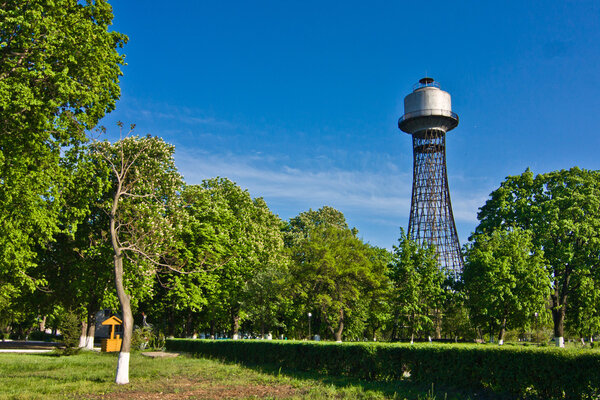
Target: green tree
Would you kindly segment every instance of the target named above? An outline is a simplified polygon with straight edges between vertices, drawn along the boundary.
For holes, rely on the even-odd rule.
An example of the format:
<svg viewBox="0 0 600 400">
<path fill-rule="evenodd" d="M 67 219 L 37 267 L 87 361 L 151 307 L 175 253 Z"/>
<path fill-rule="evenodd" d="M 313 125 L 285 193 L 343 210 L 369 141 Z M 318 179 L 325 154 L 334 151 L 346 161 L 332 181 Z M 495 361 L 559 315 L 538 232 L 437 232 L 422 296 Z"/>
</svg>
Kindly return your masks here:
<svg viewBox="0 0 600 400">
<path fill-rule="evenodd" d="M 491 235 L 483 234 L 474 236 L 473 240 L 467 247 L 465 264 L 462 276 L 464 282 L 468 306 L 472 320 L 478 325 L 498 332 L 498 344 L 503 345 L 506 329 L 528 328 L 534 314 L 545 315 L 547 299 L 550 293 L 550 280 L 543 264 L 543 254 L 535 250 L 531 240 L 531 233 L 518 228 L 510 231 L 494 231 Z"/>
<path fill-rule="evenodd" d="M 110 5 L 104 0 L 90 1 L 84 4 L 76 0 L 32 0 L 28 1 L 10 0 L 3 2 L 0 8 L 0 126 L 0 275 L 0 306 L 5 310 L 10 307 L 11 301 L 23 293 L 44 285 L 46 281 L 34 278 L 35 247 L 50 242 L 53 234 L 61 229 L 59 218 L 63 205 L 63 188 L 71 183 L 70 166 L 62 162 L 61 153 L 77 151 L 77 145 L 85 140 L 85 130 L 93 128 L 101 117 L 113 109 L 120 94 L 118 83 L 124 59 L 118 52 L 127 39 L 123 34 L 107 31 L 113 17 Z"/>
<path fill-rule="evenodd" d="M 365 325 L 366 329 L 363 336 L 377 341 L 378 334 L 381 330 L 381 333 L 390 327 L 390 322 L 392 319 L 392 307 L 389 300 L 393 291 L 393 286 L 392 282 L 389 278 L 387 268 L 392 259 L 392 255 L 388 250 L 376 247 L 372 247 L 370 257 L 373 263 L 378 269 L 377 274 L 380 278 L 380 282 L 379 286 L 369 293 L 369 296 L 367 301 Z"/>
<path fill-rule="evenodd" d="M 271 278 L 276 279 L 285 269 L 287 262 L 283 250 L 282 221 L 271 212 L 262 198 L 253 199 L 248 192 L 226 178 L 215 178 L 204 181 L 201 185 L 187 186 L 182 195 L 188 217 L 181 239 L 185 257 L 188 262 L 205 265 L 206 274 L 202 289 L 196 286 L 203 294 L 199 296 L 207 307 L 204 314 L 213 335 L 217 321 L 229 320 L 229 329 L 232 337 L 237 339 L 243 318 L 259 318 L 262 327 L 275 325 L 273 317 L 273 292 L 264 292 L 275 283 L 265 281 Z M 197 307 L 194 312 L 198 312 L 202 308 Z"/>
<path fill-rule="evenodd" d="M 394 320 L 394 330 L 392 334 L 393 341 L 398 338 L 399 323 L 407 325 L 412 344 L 415 335 L 435 330 L 435 316 L 443 306 L 446 295 L 446 290 L 445 286 L 446 276 L 438 266 L 434 247 L 424 247 L 409 239 L 402 229 L 398 245 L 394 246 L 392 260 L 388 267 L 388 274 L 394 286 L 392 299 Z"/>
<path fill-rule="evenodd" d="M 571 331 L 579 336 L 583 341 L 585 337 L 592 339 L 600 330 L 600 296 L 600 280 L 587 276 L 578 276 L 573 279 L 576 280 L 574 292 L 568 305 L 569 325 Z"/>
<path fill-rule="evenodd" d="M 174 147 L 166 143 L 160 138 L 148 136 L 142 137 L 128 135 L 114 144 L 107 141 L 93 143 L 92 150 L 100 164 L 110 172 L 111 186 L 109 199 L 100 204 L 109 217 L 108 235 L 113 249 L 114 278 L 117 297 L 121 306 L 123 325 L 123 339 L 116 375 L 116 384 L 126 384 L 129 380 L 129 358 L 133 328 L 132 293 L 152 290 L 155 271 L 162 269 L 173 269 L 173 265 L 179 265 L 177 246 L 172 240 L 178 230 L 177 224 L 182 224 L 182 219 L 177 194 L 181 189 L 183 184 L 182 179 L 176 168 L 173 157 Z M 124 258 L 130 262 L 124 264 Z M 128 267 L 127 274 L 123 268 Z"/>
<path fill-rule="evenodd" d="M 552 282 L 551 305 L 556 342 L 557 346 L 564 346 L 564 328 L 569 302 L 578 294 L 577 290 L 584 277 L 595 278 L 599 265 L 600 243 L 600 172 L 585 170 L 575 167 L 569 170 L 561 170 L 535 176 L 529 169 L 520 175 L 507 177 L 497 190 L 491 193 L 490 198 L 480 210 L 478 217 L 480 223 L 476 230 L 476 234 L 489 233 L 499 229 L 521 228 L 532 232 L 532 242 L 537 250 L 543 250 L 547 266 L 547 275 Z"/>
<path fill-rule="evenodd" d="M 292 219 L 287 230 L 286 240 L 290 249 L 292 262 L 290 269 L 297 295 L 305 301 L 308 309 L 317 309 L 321 318 L 337 342 L 342 340 L 345 325 L 357 314 L 364 318 L 360 305 L 368 298 L 367 294 L 378 288 L 381 284 L 384 266 L 372 257 L 372 248 L 356 237 L 357 229 L 349 229 L 342 213 L 330 207 L 324 207 L 317 211 L 310 210 Z"/>
<path fill-rule="evenodd" d="M 465 297 L 464 288 L 460 287 L 454 287 L 447 295 L 443 310 L 444 313 L 442 321 L 442 331 L 457 342 L 459 338 L 465 340 L 471 340 L 477 338 L 477 332 L 476 328 L 473 324 L 469 314 L 468 309 L 465 304 Z"/>
<path fill-rule="evenodd" d="M 93 348 L 96 312 L 107 305 L 106 300 L 110 298 L 108 288 L 114 285 L 113 276 L 105 266 L 112 262 L 112 249 L 108 240 L 108 230 L 109 220 L 108 215 L 97 205 L 108 199 L 110 184 L 108 170 L 99 167 L 92 155 L 88 146 L 82 148 L 75 159 L 71 160 L 71 182 L 63 191 L 64 202 L 59 219 L 62 230 L 53 236 L 53 241 L 40 248 L 37 252 L 37 264 L 36 275 L 47 280 L 45 307 L 54 307 L 57 303 L 67 310 L 80 311 L 84 317 L 81 342 L 82 347 Z"/>
</svg>

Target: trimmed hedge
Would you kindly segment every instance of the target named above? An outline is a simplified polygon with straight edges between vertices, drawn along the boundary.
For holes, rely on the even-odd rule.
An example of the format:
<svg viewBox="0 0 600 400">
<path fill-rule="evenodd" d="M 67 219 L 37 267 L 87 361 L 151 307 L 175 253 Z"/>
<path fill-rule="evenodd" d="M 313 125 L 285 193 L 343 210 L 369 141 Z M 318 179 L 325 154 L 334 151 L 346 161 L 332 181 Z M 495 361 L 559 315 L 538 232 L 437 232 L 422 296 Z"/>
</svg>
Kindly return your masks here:
<svg viewBox="0 0 600 400">
<path fill-rule="evenodd" d="M 414 382 L 431 383 L 457 387 L 466 390 L 490 390 L 494 392 L 507 393 L 523 398 L 558 399 L 600 399 L 600 352 L 593 350 L 561 349 L 549 347 L 501 346 L 446 344 L 420 344 L 354 343 L 300 342 L 280 341 L 167 339 L 166 350 L 194 353 L 200 356 L 258 365 L 265 364 L 295 370 L 316 372 L 329 375 L 347 376 L 371 380 L 394 380 L 409 379 Z"/>
</svg>

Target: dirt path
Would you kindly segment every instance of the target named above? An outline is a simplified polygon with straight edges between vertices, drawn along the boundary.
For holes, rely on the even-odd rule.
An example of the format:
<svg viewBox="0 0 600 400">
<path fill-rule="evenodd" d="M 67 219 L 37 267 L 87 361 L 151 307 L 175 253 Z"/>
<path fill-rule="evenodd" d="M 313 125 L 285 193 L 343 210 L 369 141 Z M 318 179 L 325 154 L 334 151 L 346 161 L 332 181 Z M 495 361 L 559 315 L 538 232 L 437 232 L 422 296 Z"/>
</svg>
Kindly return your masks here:
<svg viewBox="0 0 600 400">
<path fill-rule="evenodd" d="M 263 384 L 229 385 L 203 380 L 195 380 L 181 377 L 163 380 L 162 385 L 158 382 L 154 382 L 148 391 L 127 391 L 126 389 L 92 398 L 97 399 L 120 399 L 124 398 L 131 399 L 144 400 L 165 399 L 169 400 L 182 399 L 205 399 L 210 400 L 233 399 L 237 399 L 253 397 L 256 398 L 283 399 L 303 394 L 302 390 L 289 385 L 267 385 Z M 161 391 L 156 391 L 157 384 L 161 386 Z"/>
</svg>

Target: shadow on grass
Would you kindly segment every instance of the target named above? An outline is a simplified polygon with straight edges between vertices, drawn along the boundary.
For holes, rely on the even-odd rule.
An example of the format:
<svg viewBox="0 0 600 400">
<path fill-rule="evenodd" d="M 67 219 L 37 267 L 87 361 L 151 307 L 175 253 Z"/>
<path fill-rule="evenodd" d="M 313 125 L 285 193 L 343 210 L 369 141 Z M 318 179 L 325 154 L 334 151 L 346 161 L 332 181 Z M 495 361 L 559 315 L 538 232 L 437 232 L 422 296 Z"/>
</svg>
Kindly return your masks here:
<svg viewBox="0 0 600 400">
<path fill-rule="evenodd" d="M 377 392 L 388 398 L 434 400 L 513 400 L 517 398 L 508 394 L 501 394 L 484 391 L 469 391 L 456 387 L 442 386 L 434 383 L 426 384 L 413 382 L 409 380 L 393 381 L 372 381 L 343 376 L 336 376 L 320 374 L 316 372 L 299 371 L 274 365 L 259 365 L 247 363 L 215 359 L 220 362 L 242 366 L 258 372 L 276 376 L 284 375 L 288 377 L 300 380 L 309 380 L 318 381 L 325 385 L 330 385 L 340 388 L 360 387 L 363 391 Z"/>
</svg>

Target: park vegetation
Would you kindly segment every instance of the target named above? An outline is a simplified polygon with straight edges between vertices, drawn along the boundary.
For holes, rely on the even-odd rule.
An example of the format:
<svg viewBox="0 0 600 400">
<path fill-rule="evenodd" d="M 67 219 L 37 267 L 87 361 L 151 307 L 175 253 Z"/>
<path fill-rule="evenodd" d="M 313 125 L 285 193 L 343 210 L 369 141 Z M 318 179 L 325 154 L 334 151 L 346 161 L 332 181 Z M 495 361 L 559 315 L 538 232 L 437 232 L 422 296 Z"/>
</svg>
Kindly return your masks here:
<svg viewBox="0 0 600 400">
<path fill-rule="evenodd" d="M 459 398 L 486 398 L 535 399 L 596 399 L 600 393 L 600 358 L 598 353 L 577 349 L 537 348 L 530 346 L 478 346 L 463 344 L 430 344 L 346 343 L 339 345 L 329 342 L 247 341 L 225 341 L 178 339 L 167 340 L 167 348 L 174 351 L 183 351 L 201 357 L 224 360 L 251 366 L 257 365 L 296 371 L 314 371 L 327 376 L 342 376 L 378 382 L 397 382 L 409 380 L 413 383 L 429 384 L 434 383 L 436 387 L 459 388 L 470 395 L 464 395 Z M 489 396 L 493 393 L 499 396 Z"/>
<path fill-rule="evenodd" d="M 55 330 L 74 313 L 81 323 L 81 347 L 92 347 L 97 311 L 110 309 L 124 320 L 123 341 L 116 382 L 128 383 L 128 361 L 135 329 L 149 322 L 155 333 L 174 337 L 320 339 L 338 341 L 489 340 L 496 337 L 501 345 L 507 338 L 547 343 L 551 335 L 560 347 L 566 336 L 591 341 L 600 331 L 600 172 L 575 168 L 535 175 L 529 170 L 507 178 L 480 209 L 478 227 L 464 249 L 465 269 L 457 278 L 438 267 L 434 248 L 411 240 L 402 230 L 392 252 L 364 242 L 356 228 L 349 226 L 342 212 L 326 205 L 316 210 L 305 210 L 287 221 L 274 214 L 265 202 L 225 177 L 208 177 L 199 184 L 187 185 L 174 164 L 174 147 L 157 136 L 140 136 L 119 124 L 121 139 L 112 143 L 92 135 L 101 117 L 115 108 L 124 56 L 118 51 L 127 43 L 127 36 L 109 30 L 113 11 L 107 1 L 6 1 L 0 12 L 0 299 L 0 326 L 2 334 L 24 339 L 48 328 Z"/>
</svg>

